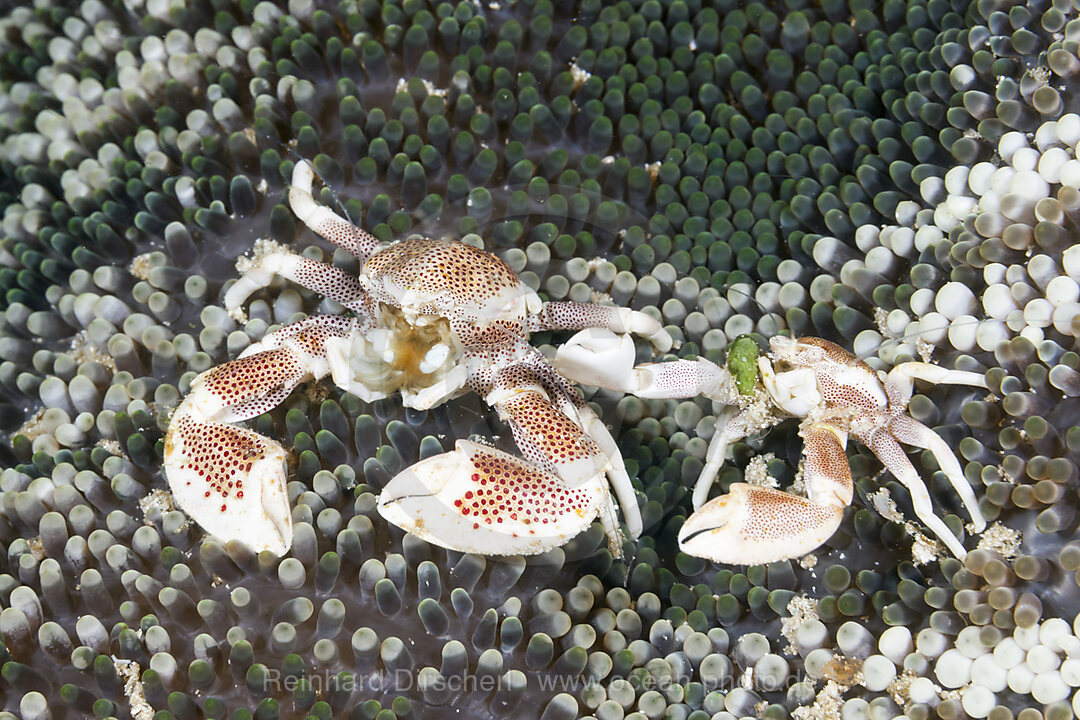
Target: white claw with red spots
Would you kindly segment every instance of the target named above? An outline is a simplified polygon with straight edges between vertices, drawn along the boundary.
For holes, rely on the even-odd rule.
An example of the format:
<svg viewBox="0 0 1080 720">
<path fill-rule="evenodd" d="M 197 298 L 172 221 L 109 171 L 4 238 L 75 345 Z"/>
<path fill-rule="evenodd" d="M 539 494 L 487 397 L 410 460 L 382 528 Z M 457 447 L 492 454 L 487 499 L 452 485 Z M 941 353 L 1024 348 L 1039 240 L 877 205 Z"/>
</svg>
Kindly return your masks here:
<svg viewBox="0 0 1080 720">
<path fill-rule="evenodd" d="M 453 450 L 420 461 L 398 474 L 383 488 L 378 501 L 379 513 L 391 523 L 429 542 L 452 550 L 488 555 L 534 555 L 561 546 L 588 527 L 610 500 L 606 482 L 601 474 L 572 490 L 557 477 L 528 462 L 496 449 L 460 439 Z"/>
<path fill-rule="evenodd" d="M 498 256 L 459 241 L 416 237 L 385 245 L 313 199 L 314 170 L 306 161 L 295 165 L 289 197 L 293 211 L 307 226 L 363 262 L 357 277 L 268 241 L 257 241 L 253 254 L 236 265 L 242 274 L 225 294 L 225 304 L 233 317 L 242 317 L 244 302 L 280 276 L 335 301 L 354 313 L 353 317 L 317 316 L 279 329 L 232 361 L 200 375 L 174 416 L 166 436 L 165 473 L 178 504 L 209 532 L 281 554 L 290 548 L 292 533 L 285 479 L 285 452 L 277 442 L 234 424 L 267 411 L 283 401 L 298 383 L 330 375 L 336 385 L 369 402 L 399 393 L 405 406 L 426 410 L 470 389 L 485 398 L 511 427 L 526 460 L 464 441 L 454 451 L 421 461 L 397 476 L 383 491 L 379 507 L 389 521 L 436 544 L 464 551 L 495 555 L 537 553 L 566 542 L 599 516 L 614 554 L 620 554 L 622 540 L 608 486 L 609 478 L 622 504 L 630 536 L 637 538 L 642 525 L 636 496 L 613 438 L 570 383 L 527 343 L 530 331 L 600 327 L 643 335 L 660 351 L 671 348 L 671 338 L 654 317 L 633 310 L 582 303 L 544 303 Z"/>
<path fill-rule="evenodd" d="M 225 540 L 242 540 L 256 550 L 268 550 L 281 556 L 292 542 L 291 513 L 286 490 L 286 453 L 279 443 L 233 423 L 257 416 L 279 405 L 298 383 L 327 374 L 328 368 L 323 357 L 326 340 L 351 333 L 351 321 L 344 318 L 316 316 L 277 330 L 236 360 L 208 370 L 192 380 L 190 392 L 172 416 L 165 440 L 164 471 L 176 503 L 205 529 Z"/>
<path fill-rule="evenodd" d="M 182 405 L 173 416 L 166 442 L 164 469 L 175 502 L 208 532 L 226 541 L 241 539 L 257 551 L 267 550 L 277 555 L 283 555 L 291 545 L 293 534 L 290 508 L 286 488 L 286 453 L 278 443 L 247 429 L 190 416 L 191 407 Z"/>
<path fill-rule="evenodd" d="M 730 564 L 763 564 L 800 556 L 816 549 L 834 533 L 843 517 L 843 508 L 817 505 L 804 498 L 774 489 L 742 483 L 733 483 L 727 494 L 714 498 L 690 516 L 679 531 L 679 548 L 688 554 Z"/>
</svg>

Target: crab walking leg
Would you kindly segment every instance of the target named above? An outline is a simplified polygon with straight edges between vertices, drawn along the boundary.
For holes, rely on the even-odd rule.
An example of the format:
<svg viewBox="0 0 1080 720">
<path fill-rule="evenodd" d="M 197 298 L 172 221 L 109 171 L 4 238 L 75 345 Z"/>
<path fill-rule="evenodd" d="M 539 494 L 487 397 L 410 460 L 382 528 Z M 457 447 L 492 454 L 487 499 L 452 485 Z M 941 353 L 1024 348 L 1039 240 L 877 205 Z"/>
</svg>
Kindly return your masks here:
<svg viewBox="0 0 1080 720">
<path fill-rule="evenodd" d="M 696 511 L 707 501 L 709 492 L 725 460 L 729 444 L 745 436 L 745 423 L 739 418 L 740 412 L 737 406 L 725 406 L 716 417 L 714 433 L 710 441 L 706 455 L 706 461 L 695 484 L 691 503 Z"/>
<path fill-rule="evenodd" d="M 874 454 L 895 477 L 909 490 L 916 515 L 949 549 L 958 559 L 963 559 L 967 552 L 948 526 L 935 513 L 929 493 L 922 479 L 908 458 L 901 445 L 885 430 L 873 430 L 869 437 L 859 437 L 860 442 L 870 448 Z"/>
<path fill-rule="evenodd" d="M 717 396 L 728 371 L 703 358 L 695 360 L 681 360 L 659 363 L 646 363 L 635 367 L 631 392 L 639 397 L 646 399 L 677 399 L 695 397 L 701 393 L 711 398 Z"/>
<path fill-rule="evenodd" d="M 920 379 L 935 384 L 967 385 L 982 388 L 987 388 L 985 376 L 979 373 L 949 369 L 933 364 L 912 361 L 895 366 L 887 375 L 885 386 L 891 406 L 906 408 L 913 392 L 913 380 Z"/>
<path fill-rule="evenodd" d="M 715 498 L 688 518 L 679 532 L 680 549 L 689 554 L 729 564 L 762 564 L 800 556 L 816 549 L 834 533 L 842 520 L 844 509 L 850 501 L 853 485 L 844 448 L 846 436 L 831 428 L 811 425 L 802 430 L 806 443 L 804 477 L 810 499 L 773 489 L 744 483 L 732 483 L 729 493 Z"/>
<path fill-rule="evenodd" d="M 608 329 L 591 328 L 581 331 L 558 349 L 551 363 L 560 373 L 578 382 L 628 393 L 647 399 L 671 399 L 695 397 L 701 394 L 712 397 L 723 397 L 722 386 L 729 377 L 728 371 L 705 359 L 650 363 L 633 366 L 635 352 L 633 344 L 627 335 L 616 335 Z M 704 504 L 711 486 L 724 460 L 728 443 L 747 435 L 745 423 L 737 421 L 738 409 L 733 407 L 722 411 L 717 418 L 716 429 L 707 454 L 707 461 L 696 483 L 693 499 L 695 509 Z M 626 514 L 626 497 L 619 495 Z"/>
<path fill-rule="evenodd" d="M 898 415 L 891 420 L 889 429 L 894 438 L 903 443 L 928 450 L 932 453 L 939 466 L 961 498 L 972 520 L 977 532 L 985 530 L 986 524 L 971 486 L 965 476 L 953 451 L 941 437 L 929 427 L 906 415 Z"/>
<path fill-rule="evenodd" d="M 230 424 L 261 414 L 283 401 L 298 383 L 329 372 L 322 354 L 327 339 L 347 332 L 349 320 L 337 317 L 316 317 L 285 327 L 262 341 L 266 348 L 206 371 L 193 380 L 191 390 L 172 417 L 165 439 L 164 470 L 174 498 L 180 507 L 209 532 L 226 540 L 241 539 L 257 550 L 267 549 L 281 556 L 292 542 L 291 514 L 285 484 L 285 450 L 276 442 L 250 430 Z"/>
<path fill-rule="evenodd" d="M 570 489 L 557 477 L 523 460 L 496 449 L 459 439 L 454 450 L 430 457 L 407 468 L 392 479 L 383 489 L 377 501 L 380 514 L 390 523 L 429 542 L 452 550 L 487 555 L 529 555 L 541 553 L 564 544 L 587 528 L 611 499 L 603 478 L 596 478 L 577 488 Z M 604 521 L 612 547 L 622 547 L 616 528 Z"/>
<path fill-rule="evenodd" d="M 312 194 L 314 170 L 310 163 L 301 160 L 294 167 L 289 194 L 290 207 L 299 219 L 313 231 L 364 261 L 384 246 L 375 237 L 342 218 L 330 209 L 316 202 Z"/>
<path fill-rule="evenodd" d="M 308 361 L 317 366 L 312 371 L 322 368 L 320 364 L 326 357 L 326 343 L 332 339 L 346 339 L 356 332 L 364 332 L 367 328 L 366 321 L 361 318 L 353 318 L 331 315 L 320 315 L 310 317 L 282 327 L 263 337 L 261 341 L 249 345 L 237 358 L 241 359 L 268 350 L 281 348 L 291 344 L 296 345 L 305 350 L 310 350 Z M 326 374 L 328 369 L 316 375 L 316 380 Z"/>
<path fill-rule="evenodd" d="M 610 464 L 607 475 L 621 508 L 630 538 L 634 540 L 639 538 L 643 529 L 642 519 L 635 492 L 616 442 L 600 418 L 587 405 L 577 409 L 583 429 L 596 443 L 605 454 Z"/>
<path fill-rule="evenodd" d="M 661 352 L 665 352 L 671 348 L 672 340 L 659 321 L 642 312 L 623 307 L 605 306 L 590 303 L 570 302 L 546 302 L 536 314 L 530 315 L 530 330 L 580 330 L 590 328 L 600 328 L 609 330 L 615 333 L 633 333 L 646 338 Z"/>
<path fill-rule="evenodd" d="M 225 294 L 224 304 L 231 313 L 241 309 L 244 302 L 255 292 L 269 285 L 275 276 L 280 276 L 339 303 L 350 310 L 363 311 L 365 294 L 357 278 L 337 267 L 292 253 L 266 241 L 255 241 L 255 258 Z"/>
</svg>

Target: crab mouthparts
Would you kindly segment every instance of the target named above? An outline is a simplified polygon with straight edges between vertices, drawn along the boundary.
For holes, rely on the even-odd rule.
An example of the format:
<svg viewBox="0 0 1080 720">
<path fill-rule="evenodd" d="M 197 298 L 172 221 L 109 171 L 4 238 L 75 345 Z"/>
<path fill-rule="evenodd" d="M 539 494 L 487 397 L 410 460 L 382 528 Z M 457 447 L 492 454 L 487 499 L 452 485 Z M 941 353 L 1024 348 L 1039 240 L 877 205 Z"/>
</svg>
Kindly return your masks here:
<svg viewBox="0 0 1080 720">
<path fill-rule="evenodd" d="M 391 370 L 401 374 L 401 386 L 422 386 L 427 384 L 430 375 L 444 366 L 451 353 L 449 342 L 449 327 L 445 319 L 439 318 L 427 324 L 410 324 L 401 317 L 401 322 L 395 322 L 385 330 L 382 338 L 383 348 L 382 357 Z"/>
<path fill-rule="evenodd" d="M 431 347 L 418 364 L 417 367 L 420 373 L 427 375 L 432 373 L 439 369 L 445 362 L 450 353 L 450 349 L 448 345 L 444 343 L 437 343 Z"/>
<path fill-rule="evenodd" d="M 354 343 L 351 364 L 360 379 L 369 386 L 387 392 L 398 390 L 423 389 L 441 380 L 457 363 L 462 351 L 445 318 L 431 315 L 420 315 L 410 318 L 396 308 L 383 305 L 378 326 Z"/>
</svg>

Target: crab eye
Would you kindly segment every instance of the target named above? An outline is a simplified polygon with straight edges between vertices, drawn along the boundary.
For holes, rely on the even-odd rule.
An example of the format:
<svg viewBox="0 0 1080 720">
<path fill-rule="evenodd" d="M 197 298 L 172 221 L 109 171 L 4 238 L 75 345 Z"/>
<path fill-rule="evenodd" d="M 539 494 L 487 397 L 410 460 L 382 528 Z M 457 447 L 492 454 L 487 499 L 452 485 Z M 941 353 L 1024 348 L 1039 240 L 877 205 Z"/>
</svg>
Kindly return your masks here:
<svg viewBox="0 0 1080 720">
<path fill-rule="evenodd" d="M 733 341 L 728 351 L 726 365 L 734 380 L 737 388 L 742 395 L 747 396 L 752 394 L 758 379 L 758 367 L 757 362 L 760 352 L 758 345 L 750 335 L 741 335 Z"/>
</svg>

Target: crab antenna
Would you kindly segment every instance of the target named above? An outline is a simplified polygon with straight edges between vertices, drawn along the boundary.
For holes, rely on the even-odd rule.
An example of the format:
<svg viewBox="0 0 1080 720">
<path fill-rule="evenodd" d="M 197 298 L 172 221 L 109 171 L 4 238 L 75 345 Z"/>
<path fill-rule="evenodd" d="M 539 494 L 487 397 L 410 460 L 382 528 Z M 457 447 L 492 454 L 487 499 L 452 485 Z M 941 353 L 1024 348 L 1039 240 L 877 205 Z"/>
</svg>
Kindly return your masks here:
<svg viewBox="0 0 1080 720">
<path fill-rule="evenodd" d="M 726 282 L 721 285 L 721 289 L 741 295 L 749 300 L 756 305 L 763 315 L 778 314 L 769 310 L 750 293 L 735 287 L 735 285 L 752 285 L 752 283 L 730 283 Z"/>
<path fill-rule="evenodd" d="M 253 132 L 274 143 L 301 162 L 309 162 L 313 172 L 323 184 L 323 186 L 329 189 L 339 210 L 348 222 L 355 225 L 347 209 L 340 199 L 336 191 L 319 172 L 313 162 L 306 159 L 294 148 L 285 143 L 279 139 L 261 131 L 253 130 Z"/>
</svg>

